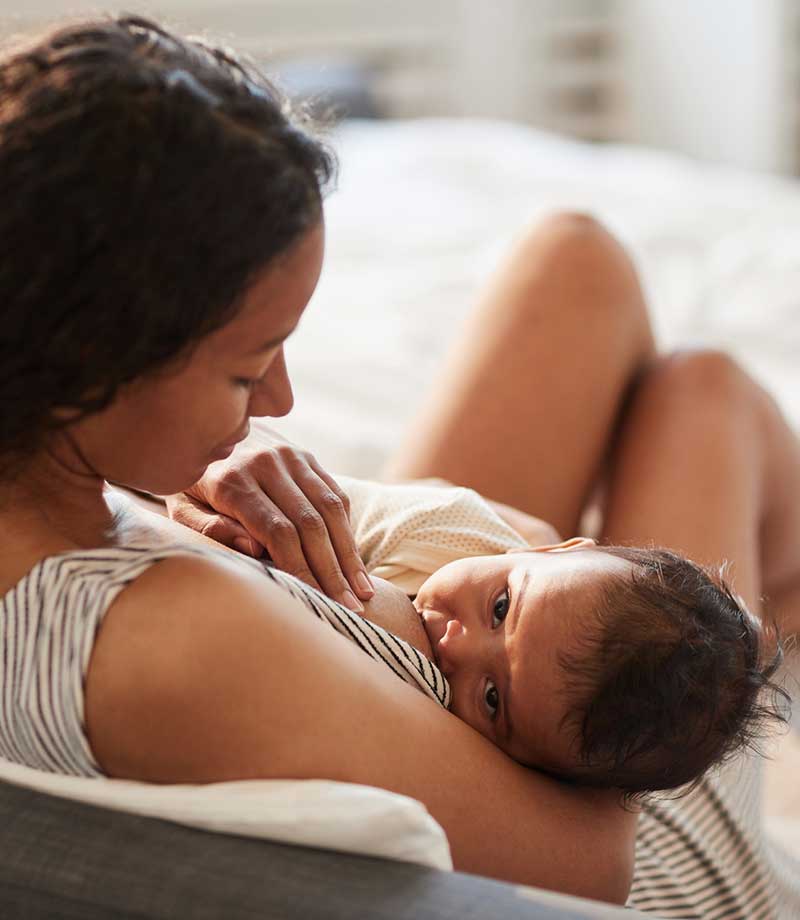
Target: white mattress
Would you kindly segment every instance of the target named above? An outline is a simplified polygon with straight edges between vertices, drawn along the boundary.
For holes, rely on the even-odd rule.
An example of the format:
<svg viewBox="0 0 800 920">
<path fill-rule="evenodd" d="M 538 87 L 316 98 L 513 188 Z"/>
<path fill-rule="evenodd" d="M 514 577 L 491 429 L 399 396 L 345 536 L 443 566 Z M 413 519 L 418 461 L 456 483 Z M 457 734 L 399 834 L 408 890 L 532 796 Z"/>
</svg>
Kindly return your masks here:
<svg viewBox="0 0 800 920">
<path fill-rule="evenodd" d="M 800 420 L 800 246 L 800 183 L 701 164 L 681 157 L 633 148 L 594 146 L 553 137 L 522 126 L 486 121 L 423 120 L 403 122 L 353 122 L 342 125 L 333 140 L 341 161 L 340 187 L 327 201 L 327 255 L 323 277 L 299 331 L 287 348 L 296 394 L 296 410 L 275 426 L 314 453 L 331 470 L 367 476 L 376 474 L 418 403 L 423 400 L 450 336 L 508 242 L 528 223 L 554 208 L 578 208 L 598 215 L 630 246 L 641 269 L 662 344 L 705 343 L 727 347 L 775 391 L 794 424 Z"/>
</svg>

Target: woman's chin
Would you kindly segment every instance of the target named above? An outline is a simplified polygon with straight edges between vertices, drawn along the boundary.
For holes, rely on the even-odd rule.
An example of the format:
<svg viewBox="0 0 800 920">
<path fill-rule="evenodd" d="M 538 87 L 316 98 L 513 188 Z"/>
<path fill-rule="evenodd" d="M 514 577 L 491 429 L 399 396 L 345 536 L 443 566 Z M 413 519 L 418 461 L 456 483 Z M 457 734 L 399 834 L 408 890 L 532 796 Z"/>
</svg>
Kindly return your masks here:
<svg viewBox="0 0 800 920">
<path fill-rule="evenodd" d="M 125 480 L 112 478 L 112 481 L 125 488 L 147 492 L 161 496 L 173 495 L 187 490 L 196 484 L 202 477 L 210 464 L 206 461 L 187 469 L 183 472 L 172 475 L 161 475 L 157 477 L 146 476 L 138 477 L 131 477 Z"/>
</svg>

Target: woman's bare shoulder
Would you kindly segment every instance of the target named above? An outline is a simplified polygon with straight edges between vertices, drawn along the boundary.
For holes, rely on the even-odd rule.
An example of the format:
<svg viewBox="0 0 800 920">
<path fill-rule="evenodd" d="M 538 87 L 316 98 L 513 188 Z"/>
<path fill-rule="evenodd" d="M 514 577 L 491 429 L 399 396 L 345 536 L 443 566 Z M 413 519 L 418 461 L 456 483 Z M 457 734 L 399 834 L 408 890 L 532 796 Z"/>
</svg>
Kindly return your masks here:
<svg viewBox="0 0 800 920">
<path fill-rule="evenodd" d="M 202 780 L 200 776 L 192 777 L 188 759 L 170 768 L 171 745 L 160 738 L 156 725 L 166 726 L 171 718 L 191 719 L 202 704 L 203 695 L 198 691 L 237 669 L 232 657 L 254 631 L 261 638 L 275 629 L 274 618 L 281 618 L 282 608 L 292 608 L 299 603 L 251 567 L 220 552 L 174 547 L 172 553 L 140 574 L 111 604 L 96 638 L 87 673 L 85 695 L 87 733 L 96 757 L 107 774 L 160 782 Z M 151 728 L 155 734 L 152 751 L 146 746 Z"/>
</svg>

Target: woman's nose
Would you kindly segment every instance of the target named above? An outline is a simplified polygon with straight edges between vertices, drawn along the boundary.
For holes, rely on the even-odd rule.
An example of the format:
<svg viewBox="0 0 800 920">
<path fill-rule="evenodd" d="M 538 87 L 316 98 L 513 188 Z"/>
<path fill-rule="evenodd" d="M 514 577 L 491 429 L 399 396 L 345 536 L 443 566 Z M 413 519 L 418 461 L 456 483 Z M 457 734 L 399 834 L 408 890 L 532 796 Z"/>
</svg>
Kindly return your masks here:
<svg viewBox="0 0 800 920">
<path fill-rule="evenodd" d="M 248 408 L 248 415 L 255 416 L 281 417 L 288 414 L 292 408 L 294 400 L 291 383 L 289 379 L 283 348 L 280 348 L 263 379 L 253 391 Z"/>
</svg>

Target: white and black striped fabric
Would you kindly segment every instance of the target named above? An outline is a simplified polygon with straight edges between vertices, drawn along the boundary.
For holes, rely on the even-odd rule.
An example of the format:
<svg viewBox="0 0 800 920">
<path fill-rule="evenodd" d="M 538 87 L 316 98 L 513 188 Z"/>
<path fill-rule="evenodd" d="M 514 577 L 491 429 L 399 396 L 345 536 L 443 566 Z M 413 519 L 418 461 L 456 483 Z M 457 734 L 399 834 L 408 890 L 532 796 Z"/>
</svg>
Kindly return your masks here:
<svg viewBox="0 0 800 920">
<path fill-rule="evenodd" d="M 266 564 L 262 570 L 273 580 L 303 602 L 321 619 L 326 622 L 342 635 L 357 645 L 372 658 L 381 661 L 401 679 L 415 686 L 445 708 L 449 708 L 451 697 L 449 684 L 439 668 L 409 643 L 383 628 L 353 612 L 297 579 Z"/>
<path fill-rule="evenodd" d="M 695 788 L 683 797 L 657 796 L 644 803 L 637 836 L 635 874 L 628 905 L 668 920 L 789 920 L 800 916 L 800 863 L 768 839 L 764 831 L 761 798 L 762 757 L 743 753 L 723 767 L 704 776 Z"/>
<path fill-rule="evenodd" d="M 64 552 L 41 560 L 0 602 L 0 640 L 2 644 L 2 673 L 0 677 L 0 757 L 38 769 L 72 775 L 95 776 L 102 774 L 85 737 L 83 688 L 95 636 L 110 605 L 120 591 L 152 565 L 170 556 L 191 554 L 219 556 L 226 560 L 255 567 L 306 605 L 316 615 L 371 656 L 385 663 L 394 673 L 446 708 L 450 702 L 450 689 L 440 670 L 408 643 L 350 611 L 291 576 L 224 550 L 177 545 L 156 548 L 122 547 Z"/>
</svg>

